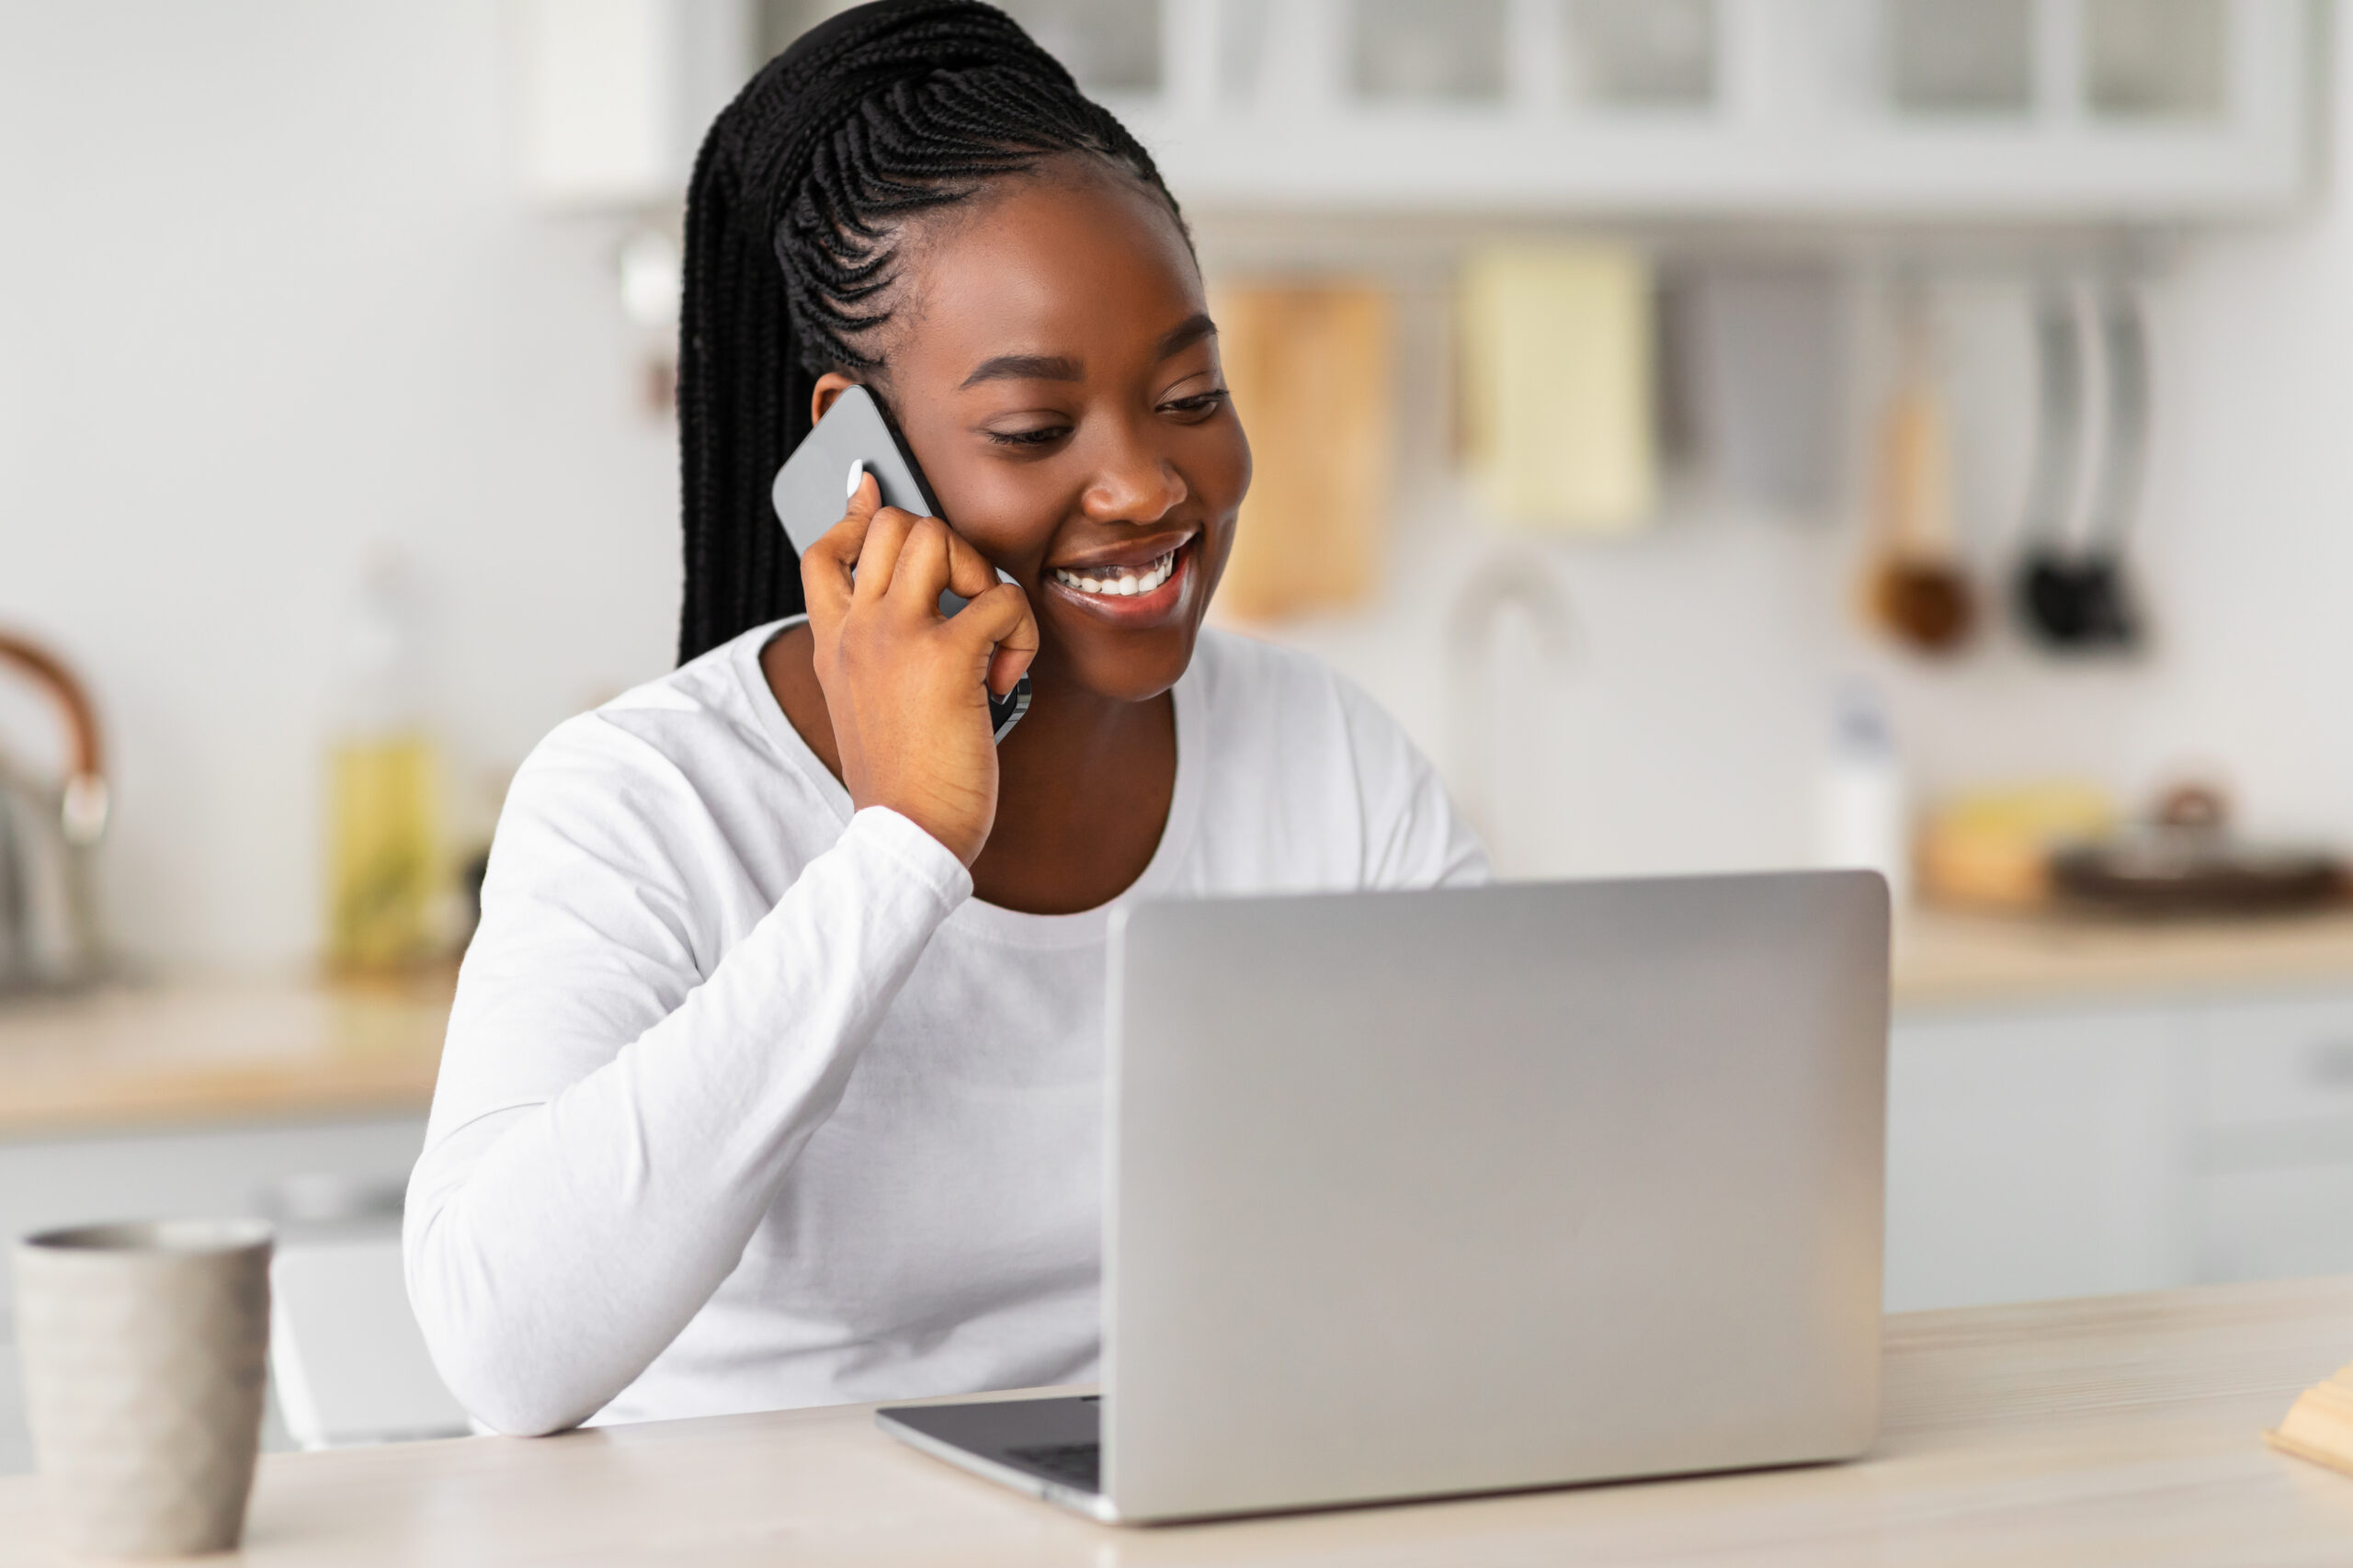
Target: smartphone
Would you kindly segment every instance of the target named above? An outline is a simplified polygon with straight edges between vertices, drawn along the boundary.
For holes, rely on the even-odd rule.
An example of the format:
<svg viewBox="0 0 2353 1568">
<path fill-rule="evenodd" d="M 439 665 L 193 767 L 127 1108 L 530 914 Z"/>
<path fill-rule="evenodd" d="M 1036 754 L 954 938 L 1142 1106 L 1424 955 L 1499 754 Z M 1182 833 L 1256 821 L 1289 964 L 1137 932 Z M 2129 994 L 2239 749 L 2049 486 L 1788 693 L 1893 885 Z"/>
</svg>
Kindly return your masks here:
<svg viewBox="0 0 2353 1568">
<path fill-rule="evenodd" d="M 918 466 L 878 400 L 863 385 L 846 388 L 780 469 L 771 488 L 774 510 L 796 552 L 802 553 L 841 519 L 861 477 L 870 472 L 878 480 L 881 503 L 921 516 L 944 517 Z M 1027 712 L 1031 699 L 1031 682 L 1026 671 L 1011 693 L 1003 698 L 987 694 L 995 739 L 1000 744 Z M 942 592 L 938 610 L 943 617 L 956 614 L 968 601 L 950 592 Z M 1000 580 L 1016 581 L 999 568 Z"/>
</svg>

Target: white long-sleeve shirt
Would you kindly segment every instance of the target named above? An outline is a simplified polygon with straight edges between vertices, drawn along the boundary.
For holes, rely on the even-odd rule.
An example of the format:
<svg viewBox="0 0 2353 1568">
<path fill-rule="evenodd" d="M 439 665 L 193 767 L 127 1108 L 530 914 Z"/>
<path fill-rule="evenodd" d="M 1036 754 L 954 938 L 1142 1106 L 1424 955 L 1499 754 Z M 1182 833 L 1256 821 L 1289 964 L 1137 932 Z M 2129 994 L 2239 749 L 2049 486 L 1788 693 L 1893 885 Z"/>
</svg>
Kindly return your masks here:
<svg viewBox="0 0 2353 1568">
<path fill-rule="evenodd" d="M 476 1419 L 504 1432 L 1044 1384 L 1091 1378 L 1097 1358 L 1105 950 L 1108 910 L 1037 916 L 980 903 L 954 855 L 907 819 L 881 808 L 858 812 L 775 702 L 757 661 L 770 625 L 554 730 L 517 775 L 496 833 L 479 929 L 464 962 L 422 1157 L 411 1179 L 404 1238 L 409 1294 L 440 1370 Z M 1436 885 L 1482 879 L 1485 861 L 1427 762 L 1371 700 L 1306 655 L 1208 631 L 1175 692 L 1178 769 L 1166 824 L 1146 871 L 1120 899 Z"/>
</svg>

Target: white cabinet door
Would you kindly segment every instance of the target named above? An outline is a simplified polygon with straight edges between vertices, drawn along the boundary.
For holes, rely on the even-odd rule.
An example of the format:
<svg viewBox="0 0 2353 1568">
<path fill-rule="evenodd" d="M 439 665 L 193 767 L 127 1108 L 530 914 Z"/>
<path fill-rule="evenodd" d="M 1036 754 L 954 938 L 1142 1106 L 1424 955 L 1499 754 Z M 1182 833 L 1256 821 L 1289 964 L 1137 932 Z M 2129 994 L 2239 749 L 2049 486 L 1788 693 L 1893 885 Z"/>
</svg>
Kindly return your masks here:
<svg viewBox="0 0 2353 1568">
<path fill-rule="evenodd" d="M 2255 1279 L 2353 1269 L 2353 996 L 2324 994 L 2214 1003 L 2199 1014 L 2199 1065 L 2190 1113 L 2194 1276 L 2202 1280 Z"/>
<path fill-rule="evenodd" d="M 324 1175 L 369 1181 L 403 1181 L 423 1147 L 425 1122 L 418 1115 L 321 1122 L 160 1130 L 0 1142 L 0 1244 L 30 1231 L 108 1220 L 239 1215 L 255 1212 L 263 1189 L 293 1176 Z M 33 1460 L 23 1417 L 7 1293 L 0 1288 L 0 1476 L 29 1470 Z"/>
<path fill-rule="evenodd" d="M 2182 1109 L 2192 1026 L 2184 1009 L 2154 1007 L 1972 1015 L 1900 1020 L 1893 1032 L 1890 1069 L 1886 1306 L 1897 1311 L 2154 1289 L 2188 1278 Z"/>
<path fill-rule="evenodd" d="M 2196 1114 L 2200 1125 L 2219 1133 L 2267 1133 L 2288 1127 L 2353 1127 L 2353 997 L 2325 994 L 2216 1003 L 2202 1010 L 2200 1023 L 2200 1058 Z"/>
<path fill-rule="evenodd" d="M 2353 1270 L 2353 1162 L 2212 1172 L 2196 1181 L 2190 1217 L 2195 1230 L 2194 1277 L 2201 1281 L 2221 1282 L 2286 1278 Z"/>
<path fill-rule="evenodd" d="M 326 1121 L 165 1129 L 0 1142 L 0 1242 L 40 1229 L 100 1221 L 241 1215 L 256 1212 L 263 1188 L 293 1175 L 317 1175 L 404 1182 L 423 1147 L 425 1121 L 419 1115 Z"/>
</svg>

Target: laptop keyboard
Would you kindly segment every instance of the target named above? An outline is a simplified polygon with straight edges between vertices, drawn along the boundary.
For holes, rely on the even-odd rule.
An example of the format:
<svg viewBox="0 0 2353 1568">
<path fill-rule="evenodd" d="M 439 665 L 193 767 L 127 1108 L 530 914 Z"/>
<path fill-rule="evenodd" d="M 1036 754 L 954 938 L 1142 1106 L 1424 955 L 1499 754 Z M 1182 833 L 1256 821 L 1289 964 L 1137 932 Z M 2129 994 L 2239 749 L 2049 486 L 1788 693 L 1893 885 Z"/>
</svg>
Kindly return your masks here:
<svg viewBox="0 0 2353 1568">
<path fill-rule="evenodd" d="M 1006 1449 L 1005 1452 L 1034 1471 L 1060 1483 L 1090 1493 L 1100 1492 L 1100 1442 L 1083 1442 Z"/>
</svg>

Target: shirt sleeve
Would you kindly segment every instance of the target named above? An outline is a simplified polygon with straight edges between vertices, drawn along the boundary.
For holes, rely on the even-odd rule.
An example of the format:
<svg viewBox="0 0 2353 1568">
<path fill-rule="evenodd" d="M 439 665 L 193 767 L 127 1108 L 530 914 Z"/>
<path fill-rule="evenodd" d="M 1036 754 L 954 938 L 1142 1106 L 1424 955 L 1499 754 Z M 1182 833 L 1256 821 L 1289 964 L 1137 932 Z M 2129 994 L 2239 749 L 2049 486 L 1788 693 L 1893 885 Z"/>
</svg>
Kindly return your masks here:
<svg viewBox="0 0 2353 1568">
<path fill-rule="evenodd" d="M 1374 699 L 1336 674 L 1332 677 L 1355 769 L 1365 842 L 1362 846 L 1365 888 L 1381 890 L 1476 886 L 1493 880 L 1487 855 L 1475 832 L 1454 808 L 1437 769 Z"/>
<path fill-rule="evenodd" d="M 858 1058 L 938 926 L 971 892 L 970 876 L 953 855 L 909 820 L 881 808 L 861 811 L 730 951 L 707 953 L 710 890 L 695 886 L 694 864 L 719 829 L 651 746 L 617 778 L 608 748 L 644 744 L 615 732 L 594 746 L 543 746 L 509 793 L 483 893 L 483 917 L 461 973 L 423 1155 L 412 1177 L 404 1233 L 408 1289 L 422 1331 L 447 1383 L 477 1421 L 501 1433 L 543 1433 L 580 1423 L 616 1396 L 674 1339 L 734 1267 L 801 1149 L 836 1106 Z"/>
</svg>

